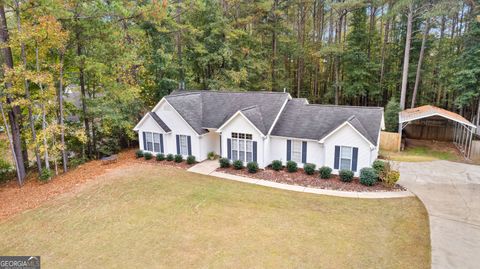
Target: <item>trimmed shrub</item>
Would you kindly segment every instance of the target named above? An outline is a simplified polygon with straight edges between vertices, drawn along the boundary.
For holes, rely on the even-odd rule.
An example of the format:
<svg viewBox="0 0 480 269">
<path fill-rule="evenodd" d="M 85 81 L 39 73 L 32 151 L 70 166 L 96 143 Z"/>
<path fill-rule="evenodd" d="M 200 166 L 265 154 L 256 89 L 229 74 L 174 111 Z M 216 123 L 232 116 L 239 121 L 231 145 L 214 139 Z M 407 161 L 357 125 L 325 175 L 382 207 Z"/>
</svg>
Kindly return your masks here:
<svg viewBox="0 0 480 269">
<path fill-rule="evenodd" d="M 230 167 L 230 160 L 227 158 L 221 158 L 220 157 L 219 162 L 221 168 L 226 168 Z"/>
<path fill-rule="evenodd" d="M 258 163 L 253 161 L 254 162 L 249 162 L 247 165 L 248 172 L 251 173 L 256 173 L 258 171 L 259 167 L 258 168 Z"/>
<path fill-rule="evenodd" d="M 384 184 L 390 187 L 393 187 L 399 179 L 400 178 L 400 174 L 399 171 L 394 170 L 390 170 L 385 176 L 383 180 Z"/>
<path fill-rule="evenodd" d="M 324 166 L 319 169 L 320 178 L 325 179 L 327 179 L 331 178 L 331 174 L 332 170 L 331 168 L 327 166 Z"/>
<path fill-rule="evenodd" d="M 243 168 L 244 166 L 243 167 L 243 162 L 240 160 L 235 160 L 234 162 L 233 160 L 232 167 L 233 165 L 234 169 L 239 170 Z"/>
<path fill-rule="evenodd" d="M 346 182 L 351 182 L 353 180 L 354 174 L 351 170 L 343 169 L 339 171 L 339 174 L 341 181 Z"/>
<path fill-rule="evenodd" d="M 166 156 L 166 160 L 169 161 L 173 161 L 174 159 L 174 155 L 173 154 L 169 154 Z"/>
<path fill-rule="evenodd" d="M 314 164 L 308 163 L 304 165 L 304 169 L 305 173 L 309 175 L 313 175 L 315 173 L 316 165 Z"/>
<path fill-rule="evenodd" d="M 148 152 L 145 152 L 144 155 L 145 160 L 149 160 L 152 159 L 153 156 L 152 153 Z"/>
<path fill-rule="evenodd" d="M 385 169 L 386 163 L 380 160 L 375 160 L 372 165 L 372 168 L 378 173 L 376 174 L 380 174 L 383 173 Z"/>
<path fill-rule="evenodd" d="M 183 160 L 183 156 L 179 154 L 178 154 L 174 156 L 174 161 L 177 163 L 181 163 Z"/>
<path fill-rule="evenodd" d="M 294 161 L 288 161 L 286 164 L 287 171 L 291 173 L 296 172 L 298 169 L 297 163 Z"/>
<path fill-rule="evenodd" d="M 52 175 L 52 171 L 49 169 L 44 168 L 44 170 L 43 168 L 39 177 L 40 181 L 45 182 L 51 179 Z"/>
<path fill-rule="evenodd" d="M 144 157 L 144 153 L 143 150 L 137 150 L 136 153 L 136 158 L 140 158 Z"/>
<path fill-rule="evenodd" d="M 378 180 L 378 176 L 374 168 L 362 168 L 360 171 L 360 183 L 366 186 L 370 186 L 374 185 L 377 181 Z"/>
<path fill-rule="evenodd" d="M 191 155 L 189 156 L 188 156 L 186 160 L 187 164 L 192 164 L 196 163 L 196 159 L 195 156 Z"/>
<path fill-rule="evenodd" d="M 278 171 L 282 170 L 283 168 L 282 161 L 278 160 L 274 160 L 273 162 L 272 160 L 271 166 L 273 170 Z"/>
<path fill-rule="evenodd" d="M 156 156 L 156 160 L 159 161 L 164 161 L 166 159 L 165 154 L 161 153 L 158 153 Z"/>
</svg>

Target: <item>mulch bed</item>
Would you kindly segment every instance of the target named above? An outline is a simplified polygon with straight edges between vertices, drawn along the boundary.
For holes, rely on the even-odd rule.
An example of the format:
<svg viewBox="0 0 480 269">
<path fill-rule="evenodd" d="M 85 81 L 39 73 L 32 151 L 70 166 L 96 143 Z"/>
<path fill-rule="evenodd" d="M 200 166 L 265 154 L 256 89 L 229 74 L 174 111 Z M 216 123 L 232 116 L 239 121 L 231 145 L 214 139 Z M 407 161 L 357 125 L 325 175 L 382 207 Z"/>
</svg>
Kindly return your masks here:
<svg viewBox="0 0 480 269">
<path fill-rule="evenodd" d="M 359 183 L 359 178 L 354 178 L 352 182 L 342 182 L 338 175 L 334 175 L 329 179 L 321 179 L 317 171 L 314 175 L 308 175 L 304 173 L 303 169 L 298 169 L 298 172 L 290 173 L 285 170 L 277 171 L 270 168 L 261 169 L 256 173 L 249 173 L 246 169 L 236 170 L 231 167 L 229 168 L 218 168 L 217 171 L 242 176 L 259 179 L 288 184 L 322 189 L 346 191 L 359 192 L 371 192 L 394 191 L 403 191 L 405 188 L 397 184 L 393 187 L 386 186 L 379 182 L 379 183 L 373 186 L 365 186 Z"/>
</svg>

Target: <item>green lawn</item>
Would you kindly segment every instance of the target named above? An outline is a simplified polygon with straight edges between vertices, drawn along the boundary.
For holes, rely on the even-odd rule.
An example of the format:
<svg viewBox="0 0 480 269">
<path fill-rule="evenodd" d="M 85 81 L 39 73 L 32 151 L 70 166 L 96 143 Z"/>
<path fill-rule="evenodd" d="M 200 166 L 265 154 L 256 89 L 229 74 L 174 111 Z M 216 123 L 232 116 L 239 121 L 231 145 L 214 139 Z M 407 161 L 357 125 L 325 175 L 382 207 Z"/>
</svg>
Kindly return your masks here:
<svg viewBox="0 0 480 269">
<path fill-rule="evenodd" d="M 407 147 L 404 151 L 398 152 L 392 152 L 382 151 L 379 155 L 385 156 L 389 159 L 394 161 L 415 162 L 420 162 L 438 160 L 446 160 L 453 161 L 458 160 L 458 156 L 451 152 L 445 151 L 440 151 L 432 149 L 427 147 L 421 146 L 417 146 L 415 147 Z"/>
<path fill-rule="evenodd" d="M 43 268 L 171 268 L 362 268 L 430 268 L 430 246 L 427 211 L 417 198 L 373 200 L 341 198 L 293 192 L 229 181 L 193 174 L 183 170 L 156 166 L 136 164 L 129 168 L 119 168 L 106 175 L 105 181 L 85 188 L 76 194 L 65 195 L 39 208 L 25 212 L 0 224 L 0 255 L 41 255 Z"/>
</svg>

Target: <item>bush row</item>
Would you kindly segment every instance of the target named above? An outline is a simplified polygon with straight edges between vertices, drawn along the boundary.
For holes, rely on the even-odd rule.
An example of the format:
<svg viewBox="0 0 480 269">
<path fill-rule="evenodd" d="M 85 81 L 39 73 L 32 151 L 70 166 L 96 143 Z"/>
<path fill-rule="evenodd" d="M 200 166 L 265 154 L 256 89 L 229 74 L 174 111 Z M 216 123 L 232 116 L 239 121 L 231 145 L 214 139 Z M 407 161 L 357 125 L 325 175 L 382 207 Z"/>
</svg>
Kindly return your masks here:
<svg viewBox="0 0 480 269">
<path fill-rule="evenodd" d="M 318 171 L 322 179 L 327 179 L 331 177 L 331 175 L 332 169 L 326 166 L 322 166 L 324 167 L 320 167 Z M 292 173 L 298 171 L 298 166 L 296 162 L 291 160 L 286 163 L 285 167 L 287 171 Z M 311 163 L 306 163 L 303 168 L 305 173 L 309 175 L 313 175 L 316 171 L 316 165 Z M 271 168 L 276 171 L 279 171 L 283 169 L 283 165 L 281 160 L 274 160 L 271 164 Z"/>
<path fill-rule="evenodd" d="M 178 154 L 177 155 L 169 154 L 166 155 L 162 153 L 159 153 L 155 156 L 157 161 L 165 161 L 163 160 L 170 161 L 174 161 L 178 163 L 180 163 L 184 161 L 184 159 L 182 155 Z M 136 157 L 139 158 L 145 158 L 145 160 L 149 160 L 153 158 L 153 154 L 149 152 L 145 152 L 141 150 L 137 150 L 139 151 L 136 151 Z M 188 164 L 192 164 L 196 163 L 196 157 L 191 155 L 186 158 L 186 163 Z"/>
<path fill-rule="evenodd" d="M 398 171 L 392 169 L 390 163 L 377 160 L 373 163 L 371 168 L 362 168 L 360 171 L 360 176 L 359 180 L 361 184 L 368 186 L 374 186 L 380 179 L 385 185 L 394 186 L 399 179 L 400 175 Z M 354 177 L 354 173 L 349 170 L 340 170 L 339 173 L 340 180 L 344 182 L 351 182 Z M 332 168 L 325 166 L 318 169 L 320 178 L 325 179 L 331 178 Z M 292 161 L 288 161 L 285 166 L 287 171 L 292 173 L 298 171 L 298 166 L 296 162 Z M 307 163 L 304 166 L 304 172 L 309 175 L 314 175 L 316 166 L 315 164 Z M 274 160 L 271 164 L 271 168 L 276 171 L 279 171 L 283 169 L 282 161 L 278 160 Z"/>
<path fill-rule="evenodd" d="M 226 168 L 230 167 L 230 164 L 234 169 L 239 170 L 240 170 L 244 168 L 243 162 L 240 160 L 236 160 L 232 162 L 230 162 L 230 160 L 226 158 L 221 158 L 220 157 L 219 162 L 221 168 Z M 256 173 L 259 169 L 258 163 L 253 161 L 252 162 L 248 162 L 246 167 L 247 167 L 248 172 L 252 173 Z"/>
</svg>

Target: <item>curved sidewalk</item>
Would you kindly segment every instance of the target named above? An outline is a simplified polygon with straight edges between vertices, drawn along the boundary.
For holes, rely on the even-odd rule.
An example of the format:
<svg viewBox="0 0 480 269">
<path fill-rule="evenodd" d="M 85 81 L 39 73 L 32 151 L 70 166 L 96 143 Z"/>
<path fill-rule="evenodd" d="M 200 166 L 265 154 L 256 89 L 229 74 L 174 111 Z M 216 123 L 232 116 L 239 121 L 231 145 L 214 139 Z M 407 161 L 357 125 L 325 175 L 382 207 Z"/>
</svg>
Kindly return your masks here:
<svg viewBox="0 0 480 269">
<path fill-rule="evenodd" d="M 332 190 L 323 189 L 299 186 L 280 183 L 270 181 L 239 176 L 215 171 L 219 166 L 217 161 L 206 160 L 188 169 L 187 171 L 201 174 L 208 175 L 224 179 L 232 180 L 280 189 L 300 192 L 334 196 L 352 198 L 371 198 L 375 199 L 386 198 L 395 198 L 412 197 L 415 195 L 409 191 L 381 192 L 355 192 Z"/>
</svg>

